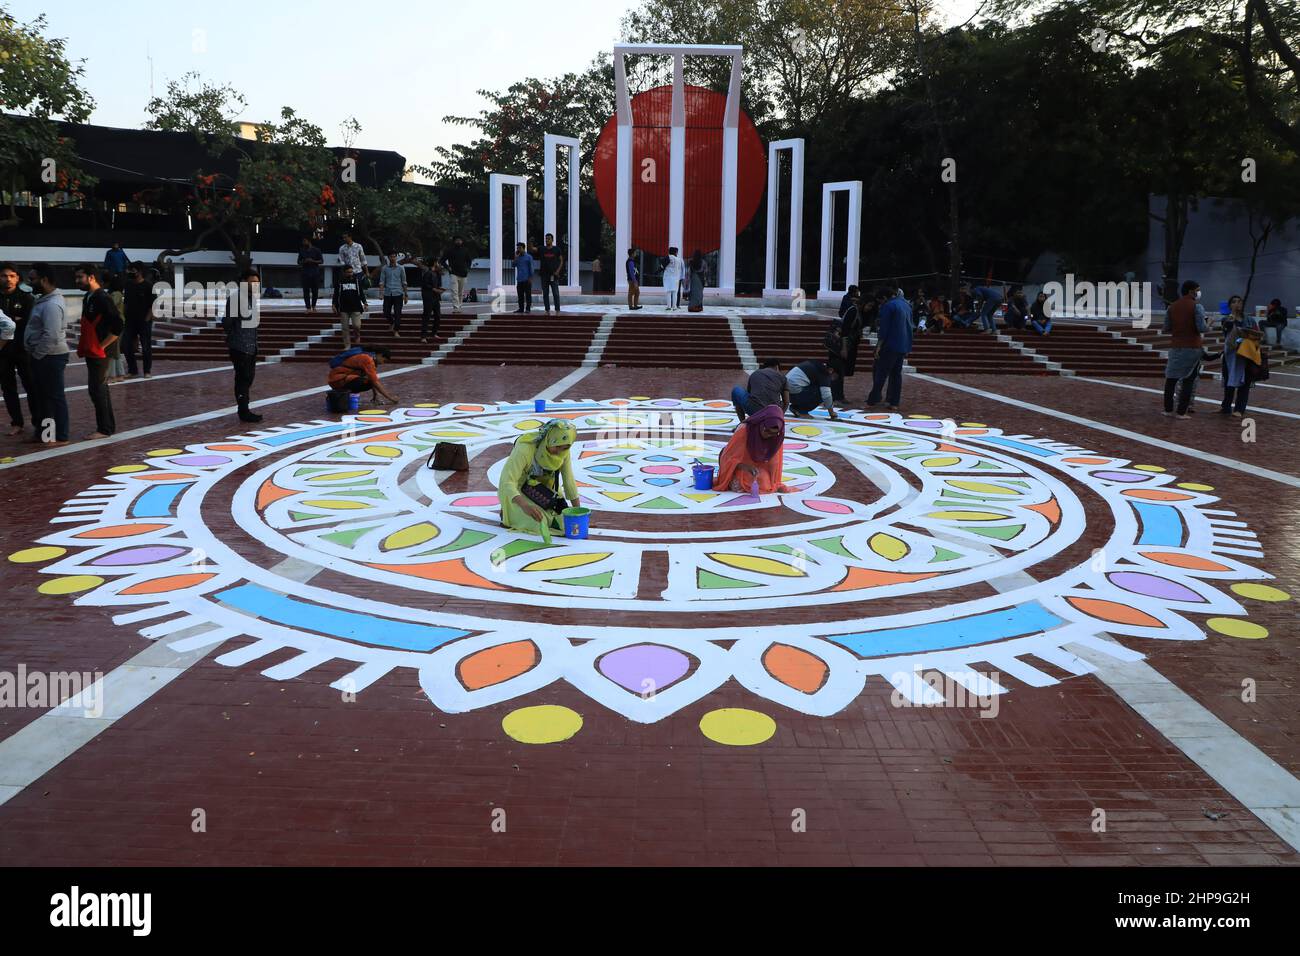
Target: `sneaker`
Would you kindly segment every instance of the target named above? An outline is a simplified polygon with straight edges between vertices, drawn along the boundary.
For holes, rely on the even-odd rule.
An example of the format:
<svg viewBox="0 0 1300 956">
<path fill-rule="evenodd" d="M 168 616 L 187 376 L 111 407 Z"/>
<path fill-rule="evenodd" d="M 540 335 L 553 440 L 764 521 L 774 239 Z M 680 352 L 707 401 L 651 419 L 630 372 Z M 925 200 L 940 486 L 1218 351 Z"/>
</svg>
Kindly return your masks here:
<svg viewBox="0 0 1300 956">
<path fill-rule="evenodd" d="M 20 425 L 18 426 L 12 426 L 6 433 L 6 437 L 13 437 L 21 435 L 25 432 L 25 427 Z"/>
<path fill-rule="evenodd" d="M 1161 412 L 1164 417 L 1173 417 L 1175 412 L 1166 410 Z"/>
<path fill-rule="evenodd" d="M 426 344 L 428 343 L 428 339 L 423 337 L 420 340 L 422 344 Z"/>
<path fill-rule="evenodd" d="M 259 423 L 263 421 L 263 416 L 253 413 L 250 411 L 241 411 L 238 415 L 240 421 L 247 423 Z"/>
</svg>

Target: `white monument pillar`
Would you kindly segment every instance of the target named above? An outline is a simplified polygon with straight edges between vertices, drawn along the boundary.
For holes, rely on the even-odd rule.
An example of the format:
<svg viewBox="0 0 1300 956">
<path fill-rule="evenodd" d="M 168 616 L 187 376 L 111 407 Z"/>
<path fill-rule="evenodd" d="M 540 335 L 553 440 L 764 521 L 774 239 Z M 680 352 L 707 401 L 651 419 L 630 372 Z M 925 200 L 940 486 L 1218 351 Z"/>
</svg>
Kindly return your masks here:
<svg viewBox="0 0 1300 956">
<path fill-rule="evenodd" d="M 849 202 L 846 274 L 846 286 L 857 284 L 860 249 L 863 185 L 861 180 L 823 184 L 822 201 L 821 267 L 818 300 L 831 300 L 837 295 L 842 295 L 845 290 L 834 290 L 832 284 L 833 269 L 832 257 L 834 230 L 834 192 L 848 192 Z"/>
<path fill-rule="evenodd" d="M 580 266 L 580 232 L 579 209 L 581 152 L 579 139 L 549 133 L 544 135 L 544 232 L 557 236 L 557 149 L 565 148 L 569 149 L 569 173 L 567 211 L 567 234 L 568 251 L 566 258 L 568 273 L 567 284 L 560 287 L 562 292 L 576 294 L 581 293 Z"/>
<path fill-rule="evenodd" d="M 768 203 L 765 282 L 763 293 L 765 298 L 792 298 L 801 288 L 801 271 L 804 183 L 805 139 L 798 138 L 775 141 L 769 144 L 768 159 Z M 776 287 L 777 269 L 777 238 L 779 203 L 779 154 L 788 149 L 791 155 L 792 183 L 788 270 L 788 285 L 783 288 Z"/>
<path fill-rule="evenodd" d="M 503 289 L 508 297 L 516 294 L 513 281 L 507 286 L 503 280 L 504 258 L 502 244 L 503 189 L 508 186 L 514 188 L 514 207 L 515 211 L 514 242 L 527 242 L 526 193 L 527 176 L 516 176 L 491 173 L 489 177 L 489 224 L 490 236 L 489 297 L 494 297 Z"/>
<path fill-rule="evenodd" d="M 618 139 L 617 172 L 616 261 L 621 261 L 632 244 L 632 199 L 633 177 L 639 172 L 639 159 L 632 155 L 633 117 L 627 86 L 625 58 L 628 54 L 669 55 L 673 56 L 673 83 L 670 142 L 668 245 L 677 247 L 682 258 L 688 258 L 694 250 L 684 248 L 685 171 L 686 157 L 685 143 L 684 62 L 687 56 L 730 57 L 731 73 L 723 132 L 722 197 L 718 287 L 706 291 L 715 296 L 734 295 L 738 173 L 738 141 L 743 48 L 738 45 L 642 44 L 616 44 L 613 49 Z M 626 293 L 627 275 L 621 267 L 615 270 L 615 292 Z"/>
</svg>

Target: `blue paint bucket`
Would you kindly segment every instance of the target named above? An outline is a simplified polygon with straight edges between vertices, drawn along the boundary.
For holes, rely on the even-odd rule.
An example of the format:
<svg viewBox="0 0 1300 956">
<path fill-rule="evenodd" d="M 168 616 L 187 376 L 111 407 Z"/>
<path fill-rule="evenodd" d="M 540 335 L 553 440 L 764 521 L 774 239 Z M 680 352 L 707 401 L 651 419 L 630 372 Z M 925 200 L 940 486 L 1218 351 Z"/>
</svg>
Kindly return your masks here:
<svg viewBox="0 0 1300 956">
<path fill-rule="evenodd" d="M 589 509 L 583 508 L 568 508 L 562 514 L 565 535 L 567 539 L 584 540 L 588 538 L 590 517 L 591 513 Z"/>
<path fill-rule="evenodd" d="M 354 393 L 349 396 L 349 408 L 350 412 L 355 413 L 359 411 L 359 395 Z"/>
<path fill-rule="evenodd" d="M 1219 303 L 1219 311 L 1221 315 L 1225 316 L 1230 314 L 1230 306 L 1229 301 L 1225 300 Z"/>
<path fill-rule="evenodd" d="M 715 470 L 712 466 L 699 465 L 695 465 L 692 470 L 694 479 L 694 486 L 696 491 L 712 491 L 713 487 Z"/>
<path fill-rule="evenodd" d="M 536 413 L 542 413 L 546 412 L 547 404 L 545 400 L 535 400 L 534 407 Z"/>
</svg>

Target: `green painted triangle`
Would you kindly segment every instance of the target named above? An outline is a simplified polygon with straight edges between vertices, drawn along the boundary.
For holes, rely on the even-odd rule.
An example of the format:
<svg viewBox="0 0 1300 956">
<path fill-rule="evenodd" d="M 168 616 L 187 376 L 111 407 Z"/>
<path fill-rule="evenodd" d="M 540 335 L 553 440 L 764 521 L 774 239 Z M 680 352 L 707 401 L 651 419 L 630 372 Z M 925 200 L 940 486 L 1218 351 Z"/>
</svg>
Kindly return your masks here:
<svg viewBox="0 0 1300 956">
<path fill-rule="evenodd" d="M 794 557 L 807 557 L 806 553 L 787 545 L 770 545 L 768 546 L 761 546 L 759 550 L 765 550 L 783 554 Z"/>
<path fill-rule="evenodd" d="M 980 535 L 1006 541 L 1011 540 L 1017 536 L 1025 529 L 1025 525 L 1014 525 L 995 528 L 991 528 L 969 529 Z"/>
<path fill-rule="evenodd" d="M 857 556 L 848 551 L 843 545 L 843 536 L 838 537 L 816 540 L 811 541 L 811 544 L 833 554 L 849 558 L 853 560 L 857 560 Z"/>
<path fill-rule="evenodd" d="M 292 512 L 291 510 L 290 515 L 291 518 L 294 522 L 317 519 L 328 517 L 327 516 L 318 514 L 310 514 L 299 512 Z"/>
<path fill-rule="evenodd" d="M 590 475 L 596 480 L 604 483 L 624 486 L 628 486 L 628 482 L 625 477 L 613 476 L 614 477 L 606 476 Z"/>
<path fill-rule="evenodd" d="M 331 459 L 336 458 L 353 459 L 353 456 L 346 450 L 342 450 L 334 453 L 329 456 Z"/>
<path fill-rule="evenodd" d="M 934 457 L 936 453 L 932 451 L 926 451 L 924 452 L 893 453 L 893 457 L 903 460 Z"/>
<path fill-rule="evenodd" d="M 975 470 L 989 470 L 1000 471 L 1001 469 L 997 466 L 988 462 L 981 461 L 974 466 Z"/>
<path fill-rule="evenodd" d="M 338 491 L 337 495 L 341 497 L 360 497 L 374 499 L 382 499 L 386 498 L 386 494 L 382 490 L 375 489 L 373 490 L 358 490 Z M 331 494 L 336 493 L 331 490 Z"/>
<path fill-rule="evenodd" d="M 1016 485 L 1024 487 L 1030 487 L 1029 483 L 1025 481 L 1021 480 L 1015 480 L 1009 479 L 1004 482 L 1006 484 Z"/>
<path fill-rule="evenodd" d="M 294 477 L 303 477 L 309 475 L 318 473 L 329 470 L 328 466 L 319 466 L 315 467 L 306 467 L 298 469 L 294 474 Z"/>
<path fill-rule="evenodd" d="M 414 555 L 419 557 L 443 554 L 465 549 L 481 543 L 494 537 L 492 533 L 466 529 L 461 534 L 454 542 L 442 547 Z"/>
<path fill-rule="evenodd" d="M 955 498 L 988 502 L 998 500 L 998 499 L 950 490 L 945 490 L 942 497 L 949 498 Z"/>
<path fill-rule="evenodd" d="M 739 588 L 753 588 L 763 586 L 758 583 L 736 579 L 703 569 L 697 569 L 697 587 L 703 590 L 714 589 Z"/>
<path fill-rule="evenodd" d="M 552 579 L 550 583 L 576 587 L 607 589 L 612 585 L 613 571 L 608 571 L 603 573 L 584 577 L 568 579 Z"/>
<path fill-rule="evenodd" d="M 372 527 L 360 528 L 329 533 L 321 536 L 321 539 L 351 548 L 361 536 L 375 529 Z"/>
<path fill-rule="evenodd" d="M 677 502 L 672 501 L 663 497 L 659 497 L 640 506 L 642 508 L 654 510 L 684 510 L 685 506 Z"/>
<path fill-rule="evenodd" d="M 813 469 L 801 467 L 802 468 L 787 469 L 787 474 L 799 475 L 803 476 L 816 477 L 816 473 Z"/>
<path fill-rule="evenodd" d="M 935 547 L 935 557 L 929 563 L 940 563 L 960 558 L 961 555 L 948 549 L 940 547 Z"/>
</svg>

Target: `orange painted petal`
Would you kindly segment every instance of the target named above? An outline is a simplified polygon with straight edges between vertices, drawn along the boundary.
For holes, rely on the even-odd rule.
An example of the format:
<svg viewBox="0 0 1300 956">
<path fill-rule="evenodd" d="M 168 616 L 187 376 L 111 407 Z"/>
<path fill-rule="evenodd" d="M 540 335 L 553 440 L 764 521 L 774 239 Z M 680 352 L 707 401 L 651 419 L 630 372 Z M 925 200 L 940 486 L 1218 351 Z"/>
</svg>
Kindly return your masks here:
<svg viewBox="0 0 1300 956">
<path fill-rule="evenodd" d="M 850 569 L 844 580 L 838 586 L 831 588 L 832 592 L 841 592 L 865 589 L 900 583 L 905 583 L 938 577 L 938 573 L 908 573 L 881 571 L 855 567 Z"/>
<path fill-rule="evenodd" d="M 509 589 L 470 571 L 463 559 L 442 562 L 404 565 L 369 564 L 368 566 L 389 572 L 431 580 L 493 590 L 507 590 Z"/>
<path fill-rule="evenodd" d="M 150 580 L 123 590 L 119 593 L 124 596 L 136 596 L 168 593 L 186 589 L 206 582 L 216 577 L 214 573 L 193 573 Z"/>
<path fill-rule="evenodd" d="M 275 502 L 296 493 L 291 490 L 285 489 L 277 485 L 272 480 L 266 480 L 258 491 L 256 507 L 259 512 L 263 511 Z"/>
<path fill-rule="evenodd" d="M 1134 626 L 1157 628 L 1167 627 L 1163 621 L 1135 608 L 1108 600 L 1070 596 L 1065 600 L 1077 609 L 1090 616 L 1109 622 Z"/>
<path fill-rule="evenodd" d="M 101 528 L 97 528 L 82 532 L 73 537 L 81 539 L 111 539 L 133 537 L 152 533 L 168 527 L 164 524 L 130 524 Z"/>
<path fill-rule="evenodd" d="M 484 649 L 462 660 L 458 666 L 458 676 L 467 689 L 476 690 L 505 682 L 531 670 L 540 658 L 536 646 L 532 641 L 525 640 Z"/>
<path fill-rule="evenodd" d="M 804 693 L 811 694 L 820 689 L 830 668 L 821 659 L 802 649 L 782 644 L 775 644 L 764 654 L 763 663 L 767 670 L 780 682 Z"/>
<path fill-rule="evenodd" d="M 1061 510 L 1058 503 L 1054 498 L 1042 504 L 1028 505 L 1028 509 L 1044 515 L 1053 524 L 1059 523 L 1061 516 Z"/>
<path fill-rule="evenodd" d="M 1201 571 L 1222 572 L 1231 570 L 1228 566 L 1197 556 L 1185 554 L 1154 552 L 1139 552 L 1142 556 L 1159 563 L 1184 569 Z"/>
</svg>

